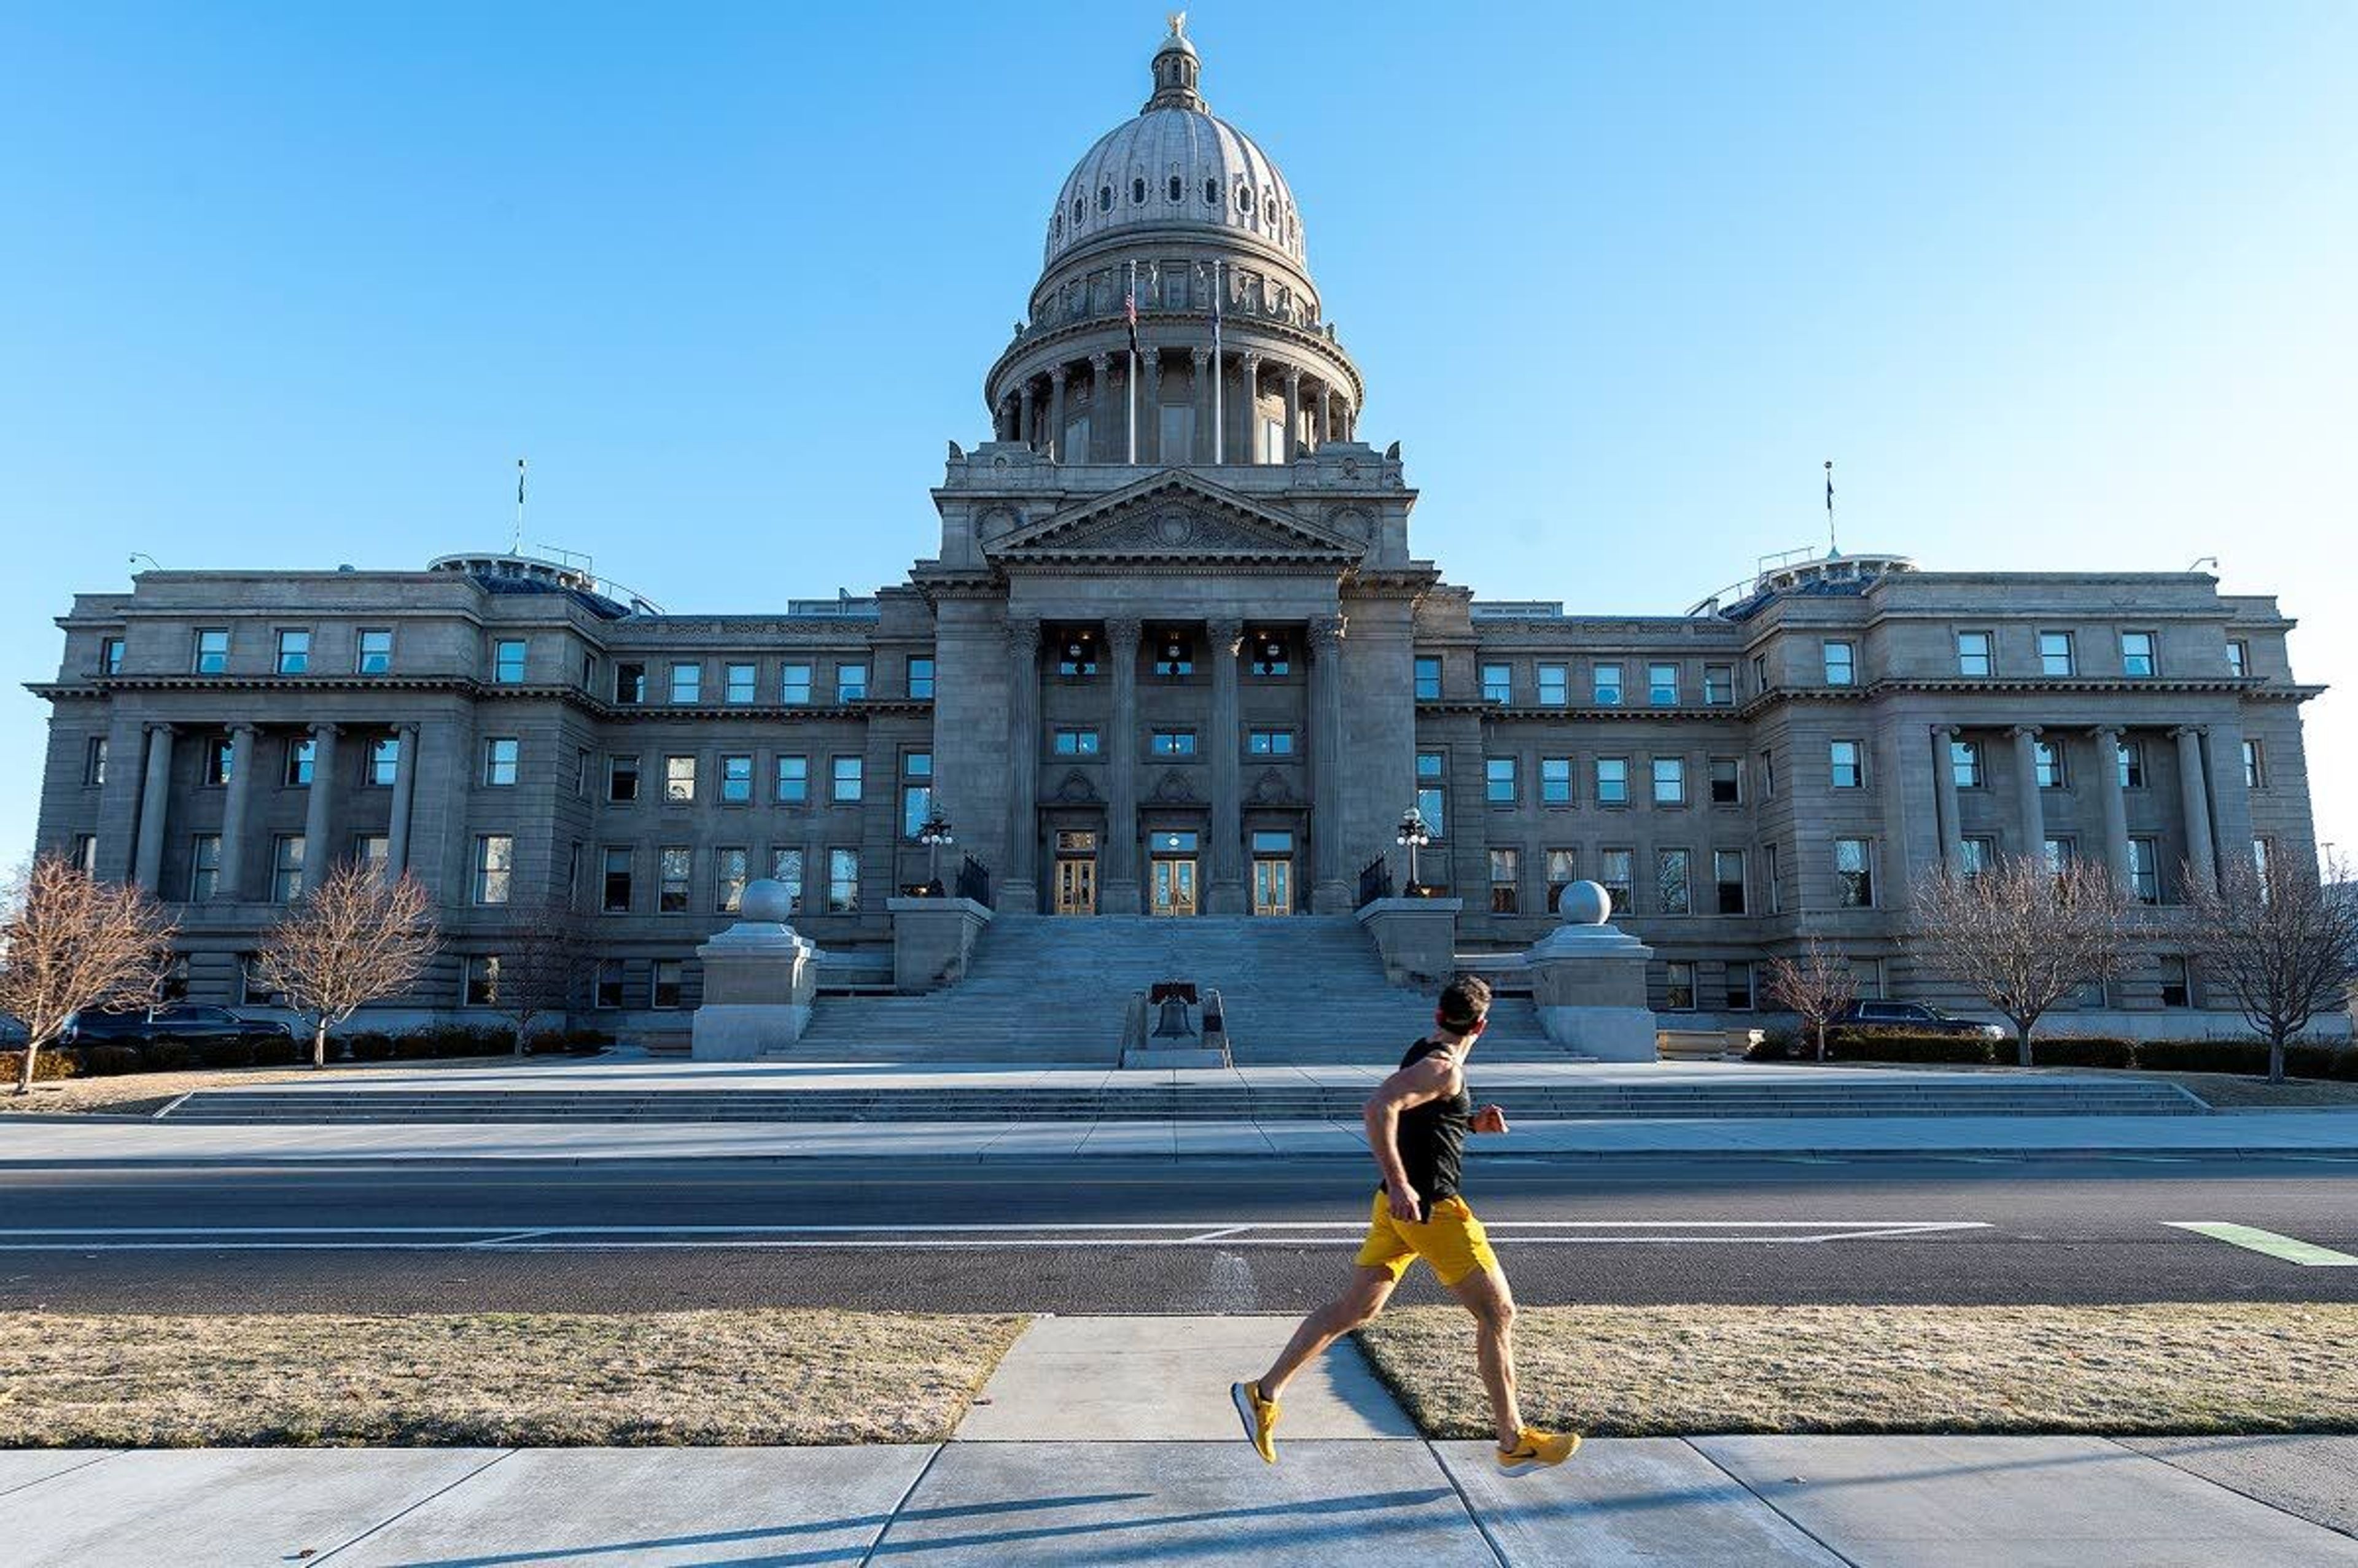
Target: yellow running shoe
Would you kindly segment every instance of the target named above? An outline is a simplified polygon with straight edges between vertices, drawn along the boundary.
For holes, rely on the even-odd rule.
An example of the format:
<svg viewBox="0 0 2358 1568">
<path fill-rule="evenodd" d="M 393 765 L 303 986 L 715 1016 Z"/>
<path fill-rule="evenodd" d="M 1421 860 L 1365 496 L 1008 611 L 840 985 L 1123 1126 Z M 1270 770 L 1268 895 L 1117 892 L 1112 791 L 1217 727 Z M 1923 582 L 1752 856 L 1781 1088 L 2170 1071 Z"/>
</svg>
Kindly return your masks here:
<svg viewBox="0 0 2358 1568">
<path fill-rule="evenodd" d="M 1563 1463 L 1577 1451 L 1582 1440 L 1577 1433 L 1556 1433 L 1524 1426 L 1520 1431 L 1517 1444 L 1511 1450 L 1501 1446 L 1496 1453 L 1501 1472 L 1510 1476 L 1518 1476 Z"/>
<path fill-rule="evenodd" d="M 1280 1415 L 1278 1401 L 1262 1399 L 1258 1382 L 1232 1384 L 1232 1399 L 1242 1421 L 1245 1434 L 1264 1463 L 1274 1464 L 1276 1460 L 1273 1435 Z"/>
</svg>

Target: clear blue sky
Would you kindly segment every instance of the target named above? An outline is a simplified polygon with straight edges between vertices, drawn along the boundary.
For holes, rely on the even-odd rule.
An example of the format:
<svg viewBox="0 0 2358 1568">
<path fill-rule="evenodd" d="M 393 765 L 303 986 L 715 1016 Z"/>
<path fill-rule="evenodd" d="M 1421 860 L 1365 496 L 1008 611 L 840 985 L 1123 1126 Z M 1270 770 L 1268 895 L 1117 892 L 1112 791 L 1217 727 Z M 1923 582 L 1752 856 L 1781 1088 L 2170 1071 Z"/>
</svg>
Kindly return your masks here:
<svg viewBox="0 0 2358 1568">
<path fill-rule="evenodd" d="M 1193 7 L 1208 97 L 1289 172 L 1328 310 L 1370 378 L 1363 435 L 1401 441 L 1422 494 L 1414 543 L 1477 591 L 1673 613 L 1779 548 L 1820 538 L 1820 461 L 1838 460 L 1845 545 L 1909 550 L 1929 568 L 2178 568 L 2215 553 L 2229 589 L 2281 593 L 2303 676 L 2358 689 L 2352 455 L 2358 435 L 2358 5 L 2148 4 L 1461 7 L 1356 4 Z M 930 545 L 943 440 L 986 434 L 979 380 L 1024 305 L 1053 191 L 1080 151 L 1144 99 L 1160 6 L 91 5 L 76 2 L 0 11 L 0 524 L 11 544 L 0 665 L 14 680 L 49 676 L 70 592 L 123 587 L 133 549 L 173 566 L 403 566 L 506 540 L 515 456 L 533 460 L 533 537 L 594 553 L 600 569 L 677 609 L 744 610 L 892 580 Z M 2358 690 L 2308 708 L 2320 836 L 2358 851 Z M 30 841 L 44 704 L 0 693 L 0 846 Z"/>
</svg>

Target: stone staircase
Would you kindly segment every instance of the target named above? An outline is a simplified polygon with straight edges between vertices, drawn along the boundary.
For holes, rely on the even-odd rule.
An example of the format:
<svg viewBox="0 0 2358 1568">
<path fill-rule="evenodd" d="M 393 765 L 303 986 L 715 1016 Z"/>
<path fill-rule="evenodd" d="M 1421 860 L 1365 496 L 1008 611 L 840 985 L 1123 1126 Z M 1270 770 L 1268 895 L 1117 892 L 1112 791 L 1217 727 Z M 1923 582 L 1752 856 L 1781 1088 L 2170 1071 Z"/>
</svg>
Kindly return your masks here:
<svg viewBox="0 0 2358 1568">
<path fill-rule="evenodd" d="M 1155 918 L 1138 914 L 1068 918 L 1001 913 L 983 934 L 962 984 L 922 996 L 823 996 L 803 1041 L 777 1054 L 805 1060 L 1010 1062 L 1114 1065 L 1130 996 L 1162 980 L 1183 979 L 1221 993 L 1234 1062 L 1238 1065 L 1295 1064 L 1391 1065 L 1432 1024 L 1433 999 L 1389 985 L 1371 939 L 1347 916 Z M 1480 1048 L 1485 1061 L 1577 1061 L 1585 1058 L 1548 1040 L 1528 997 L 1500 998 Z"/>
</svg>

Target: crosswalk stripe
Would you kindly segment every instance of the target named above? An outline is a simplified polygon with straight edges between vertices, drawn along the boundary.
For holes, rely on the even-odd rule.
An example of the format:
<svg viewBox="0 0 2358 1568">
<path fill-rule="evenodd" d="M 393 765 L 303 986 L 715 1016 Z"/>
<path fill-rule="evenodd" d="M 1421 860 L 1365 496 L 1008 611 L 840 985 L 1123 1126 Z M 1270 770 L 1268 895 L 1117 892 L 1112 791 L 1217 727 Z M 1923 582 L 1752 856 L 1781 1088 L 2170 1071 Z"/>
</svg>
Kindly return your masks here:
<svg viewBox="0 0 2358 1568">
<path fill-rule="evenodd" d="M 2263 1229 L 2228 1222 L 2164 1222 L 2174 1227 L 2195 1233 L 2299 1265 L 2330 1267 L 2358 1266 L 2358 1257 Z"/>
</svg>

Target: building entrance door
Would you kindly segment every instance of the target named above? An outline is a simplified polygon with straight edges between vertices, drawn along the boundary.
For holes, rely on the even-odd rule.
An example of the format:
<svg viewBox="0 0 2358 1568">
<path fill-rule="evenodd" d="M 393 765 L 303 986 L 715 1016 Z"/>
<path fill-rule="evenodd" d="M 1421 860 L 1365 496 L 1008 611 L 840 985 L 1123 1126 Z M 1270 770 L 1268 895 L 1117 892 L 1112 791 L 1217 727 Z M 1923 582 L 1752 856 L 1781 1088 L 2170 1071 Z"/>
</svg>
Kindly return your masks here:
<svg viewBox="0 0 2358 1568">
<path fill-rule="evenodd" d="M 1291 887 L 1292 862 L 1290 859 L 1255 859 L 1252 868 L 1252 913 L 1256 915 L 1289 915 L 1294 913 Z"/>
<path fill-rule="evenodd" d="M 1196 879 L 1197 862 L 1193 859 L 1157 858 L 1152 862 L 1152 914 L 1163 916 L 1195 915 L 1197 912 Z"/>
<path fill-rule="evenodd" d="M 1096 833 L 1083 830 L 1060 830 L 1056 836 L 1054 913 L 1060 915 L 1093 915 L 1096 912 Z"/>
</svg>

